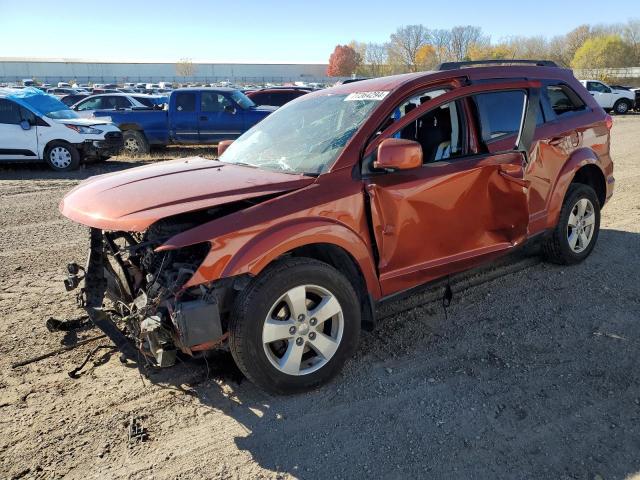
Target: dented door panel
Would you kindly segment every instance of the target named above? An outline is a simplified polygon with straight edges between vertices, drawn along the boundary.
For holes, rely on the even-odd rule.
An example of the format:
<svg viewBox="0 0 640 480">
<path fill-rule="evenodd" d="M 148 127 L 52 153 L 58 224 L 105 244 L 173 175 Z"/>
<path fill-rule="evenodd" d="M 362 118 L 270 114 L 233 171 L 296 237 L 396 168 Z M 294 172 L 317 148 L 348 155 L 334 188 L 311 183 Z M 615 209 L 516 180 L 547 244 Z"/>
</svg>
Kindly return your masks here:
<svg viewBox="0 0 640 480">
<path fill-rule="evenodd" d="M 472 158 L 449 163 L 432 164 L 413 171 L 399 172 L 372 178 L 367 186 L 367 191 L 370 195 L 374 235 L 378 246 L 380 281 L 384 296 L 461 269 L 460 265 L 468 266 L 490 255 L 517 245 L 526 238 L 528 221 L 527 189 L 523 170 L 524 156 L 517 151 L 503 154 Z"/>
</svg>

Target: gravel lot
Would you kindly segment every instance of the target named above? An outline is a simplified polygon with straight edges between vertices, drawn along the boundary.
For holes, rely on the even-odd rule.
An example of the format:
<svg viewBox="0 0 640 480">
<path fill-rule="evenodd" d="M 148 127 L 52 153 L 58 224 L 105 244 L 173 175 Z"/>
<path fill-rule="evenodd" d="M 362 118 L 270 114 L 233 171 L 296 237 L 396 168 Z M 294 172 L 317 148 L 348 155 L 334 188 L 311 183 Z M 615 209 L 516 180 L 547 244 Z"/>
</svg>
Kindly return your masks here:
<svg viewBox="0 0 640 480">
<path fill-rule="evenodd" d="M 599 242 L 590 259 L 578 266 L 566 268 L 540 263 L 533 248 L 500 265 L 459 277 L 454 284 L 454 299 L 445 319 L 437 287 L 381 308 L 386 318 L 376 330 L 363 336 L 358 354 L 332 384 L 312 393 L 290 397 L 270 397 L 243 380 L 227 353 L 218 354 L 205 361 L 189 361 L 143 378 L 136 369 L 123 366 L 109 349 L 99 350 L 77 380 L 66 373 L 80 364 L 92 347 L 108 344 L 100 340 L 24 367 L 11 368 L 10 364 L 99 334 L 95 329 L 50 334 L 45 327 L 47 317 L 72 318 L 81 313 L 61 283 L 65 263 L 86 257 L 87 230 L 60 217 L 56 206 L 64 193 L 85 177 L 136 165 L 121 159 L 65 176 L 40 167 L 0 167 L 0 395 L 0 477 L 5 478 L 345 478 L 620 479 L 640 477 L 640 247 L 640 116 L 615 117 L 613 144 L 617 183 L 614 198 L 604 211 Z M 129 442 L 127 421 L 136 416 L 149 433 L 145 442 Z"/>
</svg>

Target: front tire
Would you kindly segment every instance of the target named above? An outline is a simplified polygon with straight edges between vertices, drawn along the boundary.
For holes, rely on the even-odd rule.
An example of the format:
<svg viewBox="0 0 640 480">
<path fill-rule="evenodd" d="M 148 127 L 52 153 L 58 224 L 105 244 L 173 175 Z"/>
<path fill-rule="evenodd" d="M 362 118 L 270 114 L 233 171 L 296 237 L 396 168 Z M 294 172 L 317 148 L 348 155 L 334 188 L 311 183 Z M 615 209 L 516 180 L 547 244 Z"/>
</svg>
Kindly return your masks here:
<svg viewBox="0 0 640 480">
<path fill-rule="evenodd" d="M 288 258 L 275 263 L 254 279 L 244 291 L 239 294 L 230 322 L 230 350 L 238 366 L 248 379 L 261 388 L 275 394 L 287 394 L 308 390 L 327 382 L 338 373 L 357 347 L 360 332 L 361 314 L 357 295 L 351 283 L 338 271 L 327 264 L 308 258 Z"/>
<path fill-rule="evenodd" d="M 619 99 L 614 105 L 614 110 L 616 114 L 626 114 L 631 109 L 632 105 L 630 101 L 625 99 Z"/>
<path fill-rule="evenodd" d="M 543 252 L 548 261 L 565 265 L 576 264 L 588 257 L 595 246 L 599 234 L 600 220 L 600 205 L 596 194 L 592 187 L 584 184 L 572 183 L 565 196 L 558 223 L 553 231 L 543 244 Z"/>
<path fill-rule="evenodd" d="M 44 153 L 45 160 L 47 163 L 53 170 L 66 172 L 78 169 L 80 164 L 80 155 L 77 149 L 73 146 L 65 142 L 59 141 L 54 141 L 48 145 Z"/>
</svg>

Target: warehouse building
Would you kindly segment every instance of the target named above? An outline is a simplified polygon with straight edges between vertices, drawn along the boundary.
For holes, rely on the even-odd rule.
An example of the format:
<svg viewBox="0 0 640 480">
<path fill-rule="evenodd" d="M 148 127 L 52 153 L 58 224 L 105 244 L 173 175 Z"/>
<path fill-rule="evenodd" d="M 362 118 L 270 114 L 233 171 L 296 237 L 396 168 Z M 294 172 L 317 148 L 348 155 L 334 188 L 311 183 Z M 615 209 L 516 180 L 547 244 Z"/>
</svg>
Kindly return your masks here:
<svg viewBox="0 0 640 480">
<path fill-rule="evenodd" d="M 77 59 L 0 58 L 0 82 L 17 82 L 23 79 L 31 78 L 43 83 L 67 82 L 71 80 L 82 83 L 158 82 L 162 81 L 183 83 L 188 82 L 213 83 L 223 81 L 248 83 L 283 82 L 328 82 L 326 74 L 327 64 L 260 64 L 238 63 L 191 63 L 191 72 L 187 75 L 181 75 L 181 70 L 176 62 L 157 63 L 137 62 L 96 61 Z"/>
</svg>

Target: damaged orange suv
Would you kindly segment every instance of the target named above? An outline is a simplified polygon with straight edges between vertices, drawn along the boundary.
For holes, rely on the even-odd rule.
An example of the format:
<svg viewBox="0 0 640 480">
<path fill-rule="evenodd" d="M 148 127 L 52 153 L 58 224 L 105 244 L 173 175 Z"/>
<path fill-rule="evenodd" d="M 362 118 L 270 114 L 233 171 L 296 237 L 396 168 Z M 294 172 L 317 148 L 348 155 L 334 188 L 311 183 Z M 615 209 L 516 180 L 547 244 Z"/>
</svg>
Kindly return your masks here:
<svg viewBox="0 0 640 480">
<path fill-rule="evenodd" d="M 599 234 L 600 210 L 613 192 L 609 117 L 569 71 L 544 61 L 510 61 L 508 65 L 487 62 L 444 64 L 436 71 L 371 79 L 310 93 L 284 106 L 236 140 L 219 144 L 219 160 L 194 158 L 165 162 L 92 178 L 68 193 L 59 208 L 67 218 L 91 227 L 90 255 L 86 267 L 70 264 L 66 286 L 72 290 L 84 279 L 84 302 L 90 318 L 133 360 L 140 350 L 148 361 L 161 367 L 174 364 L 178 351 L 192 356 L 211 349 L 228 348 L 245 376 L 267 391 L 283 393 L 307 390 L 332 378 L 356 349 L 361 328 L 375 324 L 377 304 L 387 297 L 506 254 L 532 237 L 540 237 L 550 261 L 566 264 L 579 263 L 591 253 Z M 109 313 L 103 309 L 104 296 L 114 303 Z"/>
</svg>

